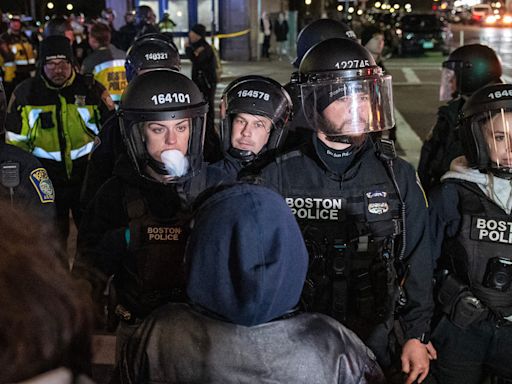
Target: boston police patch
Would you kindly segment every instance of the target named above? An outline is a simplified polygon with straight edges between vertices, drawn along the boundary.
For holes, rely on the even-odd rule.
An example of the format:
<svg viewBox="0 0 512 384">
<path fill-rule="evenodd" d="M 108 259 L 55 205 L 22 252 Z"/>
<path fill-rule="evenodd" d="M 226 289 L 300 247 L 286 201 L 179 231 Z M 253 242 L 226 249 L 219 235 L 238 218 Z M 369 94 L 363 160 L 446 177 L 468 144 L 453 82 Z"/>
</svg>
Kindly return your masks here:
<svg viewBox="0 0 512 384">
<path fill-rule="evenodd" d="M 36 168 L 31 172 L 29 177 L 31 182 L 39 196 L 41 203 L 51 203 L 55 201 L 55 194 L 53 186 L 51 181 L 48 176 L 47 171 L 43 168 Z"/>
</svg>

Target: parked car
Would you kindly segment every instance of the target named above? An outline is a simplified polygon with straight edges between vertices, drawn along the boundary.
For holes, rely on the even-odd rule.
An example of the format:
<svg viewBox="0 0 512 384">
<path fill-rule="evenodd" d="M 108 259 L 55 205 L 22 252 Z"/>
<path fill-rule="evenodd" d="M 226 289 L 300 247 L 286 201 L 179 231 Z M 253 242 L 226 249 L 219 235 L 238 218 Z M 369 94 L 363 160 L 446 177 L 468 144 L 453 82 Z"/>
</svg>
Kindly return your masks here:
<svg viewBox="0 0 512 384">
<path fill-rule="evenodd" d="M 397 30 L 400 37 L 399 53 L 402 55 L 409 54 L 422 54 L 426 51 L 440 51 L 445 55 L 449 54 L 453 36 L 449 24 L 442 18 L 432 13 L 410 13 L 402 16 L 399 21 L 399 26 Z"/>
</svg>

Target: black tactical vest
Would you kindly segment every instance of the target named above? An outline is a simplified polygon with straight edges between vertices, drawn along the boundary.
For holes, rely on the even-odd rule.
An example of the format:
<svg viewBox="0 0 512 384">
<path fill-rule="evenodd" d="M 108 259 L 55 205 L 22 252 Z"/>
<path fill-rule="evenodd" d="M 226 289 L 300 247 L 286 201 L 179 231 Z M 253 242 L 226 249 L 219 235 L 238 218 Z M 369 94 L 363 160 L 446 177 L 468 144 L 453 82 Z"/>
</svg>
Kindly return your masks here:
<svg viewBox="0 0 512 384">
<path fill-rule="evenodd" d="M 451 239 L 446 239 L 443 245 L 443 253 L 449 257 L 453 271 L 464 283 L 468 284 L 473 294 L 495 313 L 505 317 L 512 315 L 512 287 L 507 284 L 512 278 L 512 217 L 487 198 L 475 184 L 458 180 L 452 182 L 456 186 L 459 196 L 459 207 L 461 215 L 461 225 L 457 236 Z"/>
<path fill-rule="evenodd" d="M 128 250 L 129 255 L 123 260 L 122 278 L 116 281 L 116 286 L 121 303 L 138 318 L 142 318 L 155 308 L 168 302 L 179 302 L 185 300 L 185 276 L 183 264 L 186 243 L 189 233 L 189 218 L 185 210 L 165 219 L 158 218 L 149 212 L 148 205 L 138 188 L 126 185 L 124 200 L 130 223 L 130 238 Z"/>
<path fill-rule="evenodd" d="M 389 177 L 385 166 L 372 149 L 366 149 L 358 163 L 352 166 L 343 176 L 334 175 L 317 164 L 320 159 L 295 151 L 277 158 L 279 190 L 294 214 L 302 230 L 310 256 L 308 276 L 303 293 L 303 303 L 308 310 L 326 313 L 351 326 L 358 332 L 359 319 L 363 318 L 375 324 L 381 322 L 395 298 L 389 290 L 390 277 L 380 256 L 386 253 L 393 263 L 395 250 L 401 234 L 401 205 L 395 189 Z"/>
</svg>

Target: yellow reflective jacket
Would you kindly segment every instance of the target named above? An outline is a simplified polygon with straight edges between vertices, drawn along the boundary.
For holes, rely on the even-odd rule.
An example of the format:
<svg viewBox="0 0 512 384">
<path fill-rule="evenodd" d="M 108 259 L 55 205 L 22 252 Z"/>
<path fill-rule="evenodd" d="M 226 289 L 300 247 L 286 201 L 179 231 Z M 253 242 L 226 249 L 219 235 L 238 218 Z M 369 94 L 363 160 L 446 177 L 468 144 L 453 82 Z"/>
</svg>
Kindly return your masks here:
<svg viewBox="0 0 512 384">
<path fill-rule="evenodd" d="M 86 162 L 89 154 L 93 148 L 93 143 L 102 123 L 113 113 L 114 105 L 107 91 L 97 81 L 91 81 L 89 85 L 83 75 L 73 73 L 70 79 L 60 88 L 52 87 L 42 75 L 24 81 L 15 90 L 8 107 L 6 126 L 6 142 L 19 147 L 33 154 L 39 158 L 48 171 L 53 182 L 58 184 L 59 180 L 71 178 L 74 166 L 79 162 Z M 78 180 L 84 175 L 74 175 Z"/>
</svg>

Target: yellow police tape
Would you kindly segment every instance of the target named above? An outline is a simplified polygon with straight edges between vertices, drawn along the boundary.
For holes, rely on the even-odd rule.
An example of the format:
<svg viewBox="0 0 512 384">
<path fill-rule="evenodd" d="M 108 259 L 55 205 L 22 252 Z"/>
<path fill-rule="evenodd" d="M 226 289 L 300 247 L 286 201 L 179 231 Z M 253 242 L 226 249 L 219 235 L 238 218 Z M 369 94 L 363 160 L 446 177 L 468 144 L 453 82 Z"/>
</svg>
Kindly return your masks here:
<svg viewBox="0 0 512 384">
<path fill-rule="evenodd" d="M 247 29 L 237 32 L 224 34 L 220 34 L 214 35 L 214 37 L 219 39 L 237 37 L 242 36 L 249 33 L 251 29 Z"/>
</svg>

